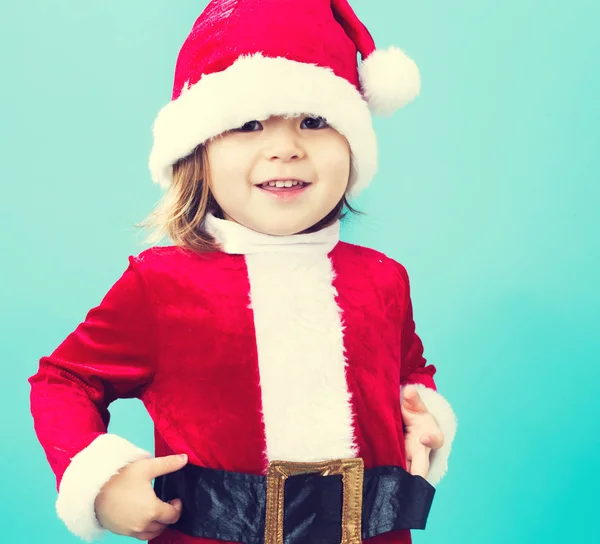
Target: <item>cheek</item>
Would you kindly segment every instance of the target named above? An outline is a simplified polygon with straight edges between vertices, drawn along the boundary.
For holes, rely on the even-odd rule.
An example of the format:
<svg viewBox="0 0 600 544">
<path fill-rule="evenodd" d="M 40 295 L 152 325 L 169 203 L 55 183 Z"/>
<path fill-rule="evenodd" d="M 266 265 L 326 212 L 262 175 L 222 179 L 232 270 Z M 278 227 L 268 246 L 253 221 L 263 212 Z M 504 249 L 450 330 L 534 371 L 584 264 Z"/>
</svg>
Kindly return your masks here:
<svg viewBox="0 0 600 544">
<path fill-rule="evenodd" d="M 225 141 L 219 143 L 207 149 L 209 170 L 210 186 L 217 200 L 220 195 L 224 195 L 231 193 L 231 189 L 245 184 L 247 177 L 247 163 L 241 153 L 237 152 L 229 148 Z"/>
<path fill-rule="evenodd" d="M 338 185 L 343 184 L 347 184 L 350 174 L 350 152 L 345 140 L 333 146 L 328 146 L 327 152 L 319 151 L 318 160 L 318 166 L 320 175 L 329 182 Z"/>
</svg>

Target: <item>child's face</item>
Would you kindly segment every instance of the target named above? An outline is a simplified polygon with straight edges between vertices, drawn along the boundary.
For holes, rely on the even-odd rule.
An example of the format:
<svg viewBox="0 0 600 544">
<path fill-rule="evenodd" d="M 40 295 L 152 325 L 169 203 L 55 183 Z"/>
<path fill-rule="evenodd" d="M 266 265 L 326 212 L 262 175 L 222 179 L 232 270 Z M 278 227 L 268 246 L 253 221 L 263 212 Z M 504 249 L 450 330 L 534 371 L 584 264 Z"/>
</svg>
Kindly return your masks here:
<svg viewBox="0 0 600 544">
<path fill-rule="evenodd" d="M 306 230 L 325 217 L 341 200 L 347 188 L 350 172 L 350 149 L 346 138 L 319 118 L 302 116 L 293 118 L 272 117 L 264 121 L 250 121 L 239 129 L 227 132 L 208 142 L 207 149 L 211 191 L 227 218 L 256 231 L 273 235 L 290 235 Z M 261 187 L 266 181 L 294 178 L 294 182 L 288 181 L 285 185 L 295 184 L 291 187 Z M 307 184 L 296 183 L 296 179 Z"/>
</svg>

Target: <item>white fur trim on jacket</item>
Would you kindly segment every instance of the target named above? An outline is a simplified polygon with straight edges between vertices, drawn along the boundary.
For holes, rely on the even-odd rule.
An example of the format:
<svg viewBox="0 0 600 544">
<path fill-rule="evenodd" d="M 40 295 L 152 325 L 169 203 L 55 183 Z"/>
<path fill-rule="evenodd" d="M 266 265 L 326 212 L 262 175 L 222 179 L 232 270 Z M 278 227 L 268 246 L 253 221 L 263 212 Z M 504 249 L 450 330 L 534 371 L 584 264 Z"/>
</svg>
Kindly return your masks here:
<svg viewBox="0 0 600 544">
<path fill-rule="evenodd" d="M 351 394 L 347 384 L 341 311 L 336 302 L 336 290 L 332 284 L 334 272 L 324 244 L 314 246 L 313 253 L 257 253 L 246 256 L 251 289 L 251 303 L 254 314 L 268 460 L 315 461 L 355 457 L 358 452 L 355 440 Z"/>
<path fill-rule="evenodd" d="M 106 482 L 122 468 L 128 464 L 139 459 L 153 457 L 150 453 L 140 449 L 121 437 L 111 434 L 101 434 L 90 445 L 73 457 L 62 478 L 56 503 L 56 510 L 59 517 L 71 532 L 82 539 L 88 541 L 99 539 L 106 531 L 97 521 L 94 508 L 95 499 Z"/>
<path fill-rule="evenodd" d="M 192 152 L 196 146 L 224 132 L 241 126 L 251 120 L 264 120 L 270 116 L 306 114 L 325 117 L 329 124 L 347 138 L 352 152 L 352 170 L 350 180 L 350 196 L 354 197 L 369 184 L 377 169 L 377 143 L 368 104 L 357 89 L 344 78 L 336 76 L 331 69 L 278 57 L 265 57 L 259 53 L 240 57 L 225 70 L 203 76 L 197 84 L 183 90 L 179 97 L 168 104 L 159 113 L 154 124 L 154 144 L 148 161 L 153 180 L 165 188 L 169 186 L 172 176 L 172 165 Z"/>
<path fill-rule="evenodd" d="M 411 384 L 415 386 L 423 402 L 429 411 L 434 417 L 440 429 L 444 435 L 444 444 L 440 449 L 432 450 L 430 454 L 430 465 L 428 474 L 426 480 L 432 485 L 437 485 L 447 471 L 448 465 L 448 459 L 457 428 L 457 419 L 455 414 L 447 400 L 436 391 L 421 384 Z M 401 401 L 403 397 L 403 386 L 401 389 Z"/>
</svg>

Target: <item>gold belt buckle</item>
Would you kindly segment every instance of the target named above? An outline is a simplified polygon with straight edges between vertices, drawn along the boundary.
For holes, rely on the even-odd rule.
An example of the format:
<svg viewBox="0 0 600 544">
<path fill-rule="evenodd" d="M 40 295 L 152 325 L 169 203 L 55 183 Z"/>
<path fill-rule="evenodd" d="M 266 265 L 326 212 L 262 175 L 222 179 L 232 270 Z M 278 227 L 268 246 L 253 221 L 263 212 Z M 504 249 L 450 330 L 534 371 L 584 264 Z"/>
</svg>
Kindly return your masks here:
<svg viewBox="0 0 600 544">
<path fill-rule="evenodd" d="M 285 482 L 289 476 L 307 473 L 318 473 L 323 476 L 336 475 L 341 474 L 343 479 L 342 530 L 341 544 L 361 544 L 362 540 L 361 532 L 364 467 L 364 461 L 360 458 L 353 458 L 311 463 L 275 461 L 269 463 L 267 474 L 265 533 L 264 544 L 283 544 L 284 540 L 283 530 L 284 516 L 284 490 Z"/>
</svg>

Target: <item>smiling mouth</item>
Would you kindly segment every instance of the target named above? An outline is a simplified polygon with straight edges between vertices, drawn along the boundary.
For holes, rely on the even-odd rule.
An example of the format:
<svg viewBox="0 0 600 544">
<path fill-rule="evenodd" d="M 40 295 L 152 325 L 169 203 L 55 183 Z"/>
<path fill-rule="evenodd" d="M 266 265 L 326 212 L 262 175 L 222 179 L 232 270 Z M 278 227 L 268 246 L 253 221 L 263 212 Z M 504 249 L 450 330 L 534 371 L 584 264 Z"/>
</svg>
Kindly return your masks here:
<svg viewBox="0 0 600 544">
<path fill-rule="evenodd" d="M 289 180 L 274 180 L 265 182 L 256 186 L 260 188 L 269 191 L 290 191 L 302 189 L 311 184 L 301 180 Z"/>
</svg>

